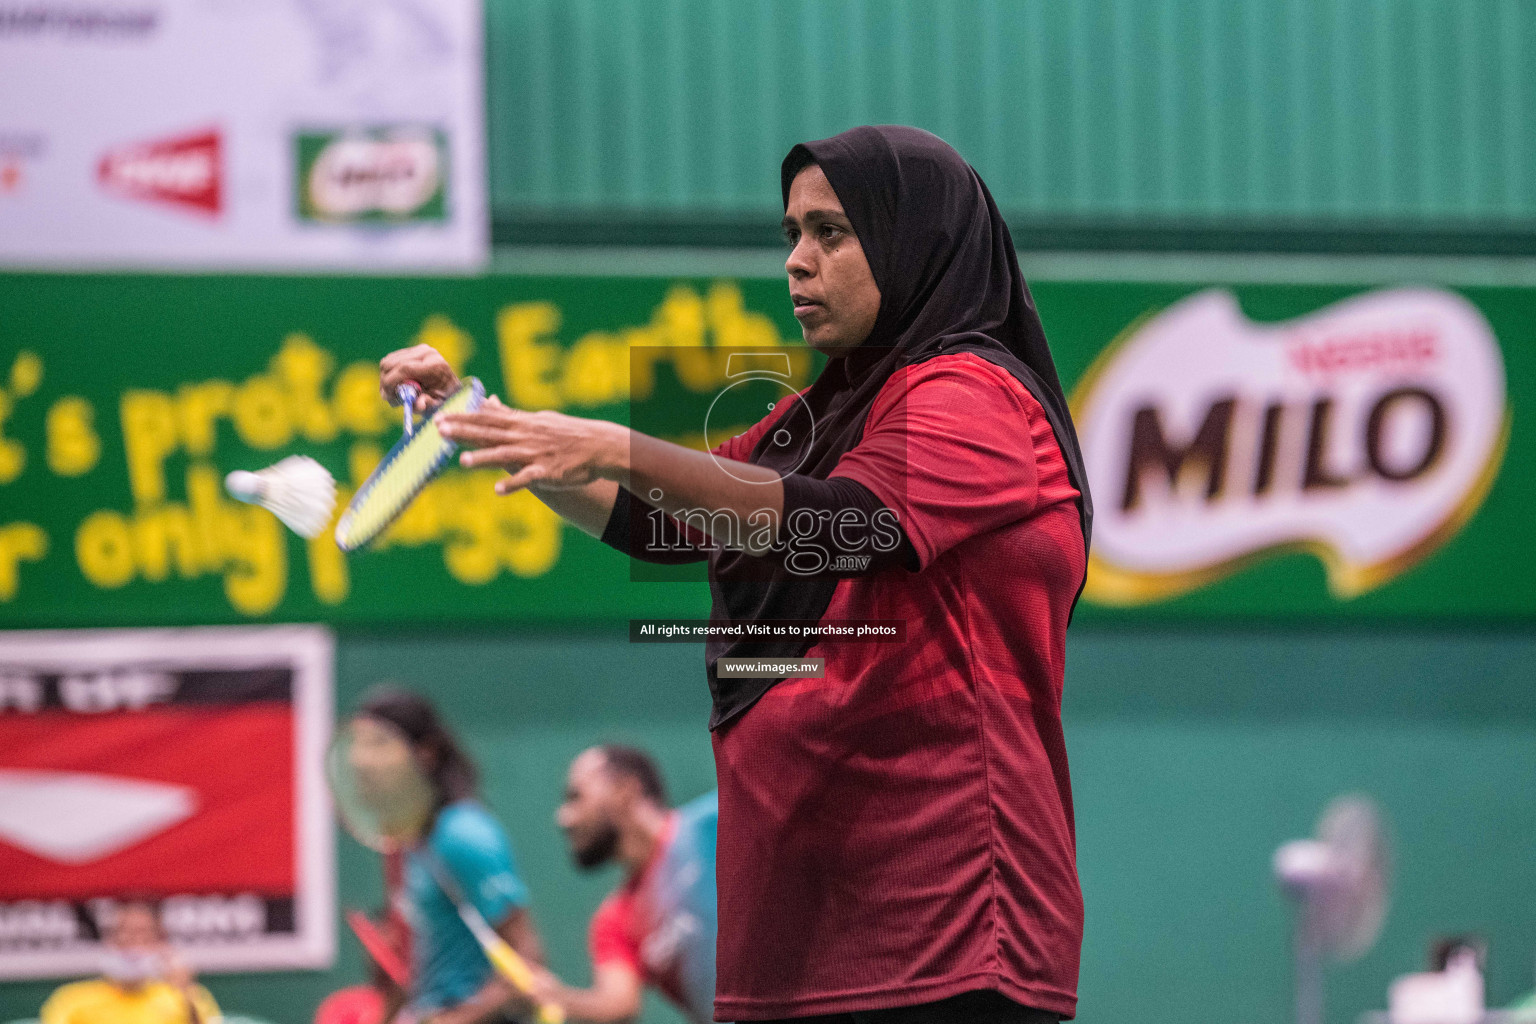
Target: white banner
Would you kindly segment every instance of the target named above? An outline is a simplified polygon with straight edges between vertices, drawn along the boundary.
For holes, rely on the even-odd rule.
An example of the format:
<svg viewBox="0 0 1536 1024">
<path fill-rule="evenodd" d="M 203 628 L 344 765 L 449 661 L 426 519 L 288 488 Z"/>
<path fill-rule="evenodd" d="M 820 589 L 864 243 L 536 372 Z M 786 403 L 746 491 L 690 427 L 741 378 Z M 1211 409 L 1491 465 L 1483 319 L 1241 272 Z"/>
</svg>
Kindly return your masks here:
<svg viewBox="0 0 1536 1024">
<path fill-rule="evenodd" d="M 18 267 L 403 268 L 477 268 L 489 255 L 483 133 L 482 12 L 479 0 L 0 0 L 0 264 Z"/>
</svg>

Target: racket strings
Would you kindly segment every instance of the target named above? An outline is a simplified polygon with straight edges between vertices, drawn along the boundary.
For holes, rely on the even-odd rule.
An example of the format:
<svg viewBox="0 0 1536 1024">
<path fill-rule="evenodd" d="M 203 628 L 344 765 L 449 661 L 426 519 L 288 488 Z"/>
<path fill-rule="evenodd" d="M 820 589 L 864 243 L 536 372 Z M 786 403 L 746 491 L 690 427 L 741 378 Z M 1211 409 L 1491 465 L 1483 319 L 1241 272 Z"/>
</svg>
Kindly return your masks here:
<svg viewBox="0 0 1536 1024">
<path fill-rule="evenodd" d="M 446 466 L 458 449 L 455 443 L 443 437 L 436 424 L 436 417 L 442 413 L 474 412 L 484 401 L 484 387 L 476 378 L 469 378 L 408 436 L 401 439 L 359 489 L 339 521 L 336 530 L 336 541 L 343 550 L 352 550 L 376 538 L 403 512 L 426 485 Z"/>
</svg>

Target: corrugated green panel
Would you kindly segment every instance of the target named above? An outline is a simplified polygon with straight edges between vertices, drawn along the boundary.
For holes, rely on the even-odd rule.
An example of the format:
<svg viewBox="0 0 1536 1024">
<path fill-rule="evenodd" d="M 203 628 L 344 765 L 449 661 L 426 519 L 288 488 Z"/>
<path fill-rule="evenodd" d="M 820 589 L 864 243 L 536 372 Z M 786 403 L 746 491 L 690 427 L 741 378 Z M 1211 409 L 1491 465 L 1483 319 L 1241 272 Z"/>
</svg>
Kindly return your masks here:
<svg viewBox="0 0 1536 1024">
<path fill-rule="evenodd" d="M 580 211 L 693 216 L 757 214 L 777 206 L 777 164 L 791 143 L 866 122 L 905 122 L 929 128 L 955 144 L 983 173 L 1006 211 L 1052 217 L 1500 221 L 1536 217 L 1536 60 L 1536 5 L 1524 0 L 757 0 L 488 0 L 492 198 L 499 215 Z"/>
</svg>

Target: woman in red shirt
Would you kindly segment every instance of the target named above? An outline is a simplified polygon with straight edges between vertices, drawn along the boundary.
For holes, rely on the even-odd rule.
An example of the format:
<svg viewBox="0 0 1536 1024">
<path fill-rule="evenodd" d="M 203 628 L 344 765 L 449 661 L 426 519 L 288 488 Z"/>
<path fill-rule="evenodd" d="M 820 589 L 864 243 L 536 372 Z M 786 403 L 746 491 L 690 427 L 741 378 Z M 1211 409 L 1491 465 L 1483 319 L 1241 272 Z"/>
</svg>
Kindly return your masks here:
<svg viewBox="0 0 1536 1024">
<path fill-rule="evenodd" d="M 901 643 L 735 640 L 706 645 L 720 792 L 717 1019 L 822 1019 L 840 1024 L 1053 1021 L 1074 1015 L 1082 927 L 1069 778 L 1060 721 L 1066 627 L 1084 576 L 1092 512 L 1079 448 L 1055 368 L 1004 223 L 979 176 L 942 140 L 913 128 L 865 127 L 793 148 L 782 167 L 790 293 L 806 342 L 831 358 L 813 386 L 713 453 L 691 451 L 609 423 L 494 406 L 474 415 L 445 418 L 444 433 L 472 448 L 463 463 L 507 468 L 500 492 L 527 487 L 582 529 L 639 558 L 709 560 L 715 620 L 901 620 Z M 382 367 L 386 394 L 407 378 L 443 394 L 455 381 L 437 354 L 419 347 L 387 356 Z M 824 658 L 822 677 L 733 678 L 720 658 Z M 796 560 L 807 549 L 860 558 Z M 777 529 L 732 531 L 729 524 L 767 522 Z"/>
</svg>

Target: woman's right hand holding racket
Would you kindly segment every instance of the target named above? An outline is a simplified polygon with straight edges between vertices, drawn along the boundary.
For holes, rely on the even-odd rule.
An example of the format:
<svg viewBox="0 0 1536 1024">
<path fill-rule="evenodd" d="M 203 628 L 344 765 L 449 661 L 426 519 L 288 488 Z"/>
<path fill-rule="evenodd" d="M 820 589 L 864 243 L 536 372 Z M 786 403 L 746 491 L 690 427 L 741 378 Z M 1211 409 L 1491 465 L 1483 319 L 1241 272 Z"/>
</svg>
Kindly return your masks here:
<svg viewBox="0 0 1536 1024">
<path fill-rule="evenodd" d="M 399 386 L 408 382 L 416 384 L 420 391 L 415 403 L 415 411 L 420 412 L 441 401 L 459 387 L 459 378 L 447 361 L 437 350 L 426 344 L 420 344 L 389 353 L 380 361 L 380 379 L 381 393 L 390 405 L 400 404 L 396 393 Z"/>
</svg>

